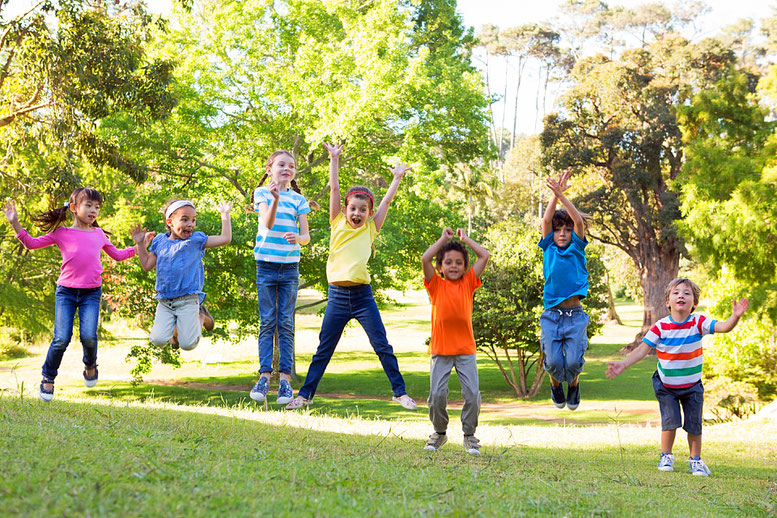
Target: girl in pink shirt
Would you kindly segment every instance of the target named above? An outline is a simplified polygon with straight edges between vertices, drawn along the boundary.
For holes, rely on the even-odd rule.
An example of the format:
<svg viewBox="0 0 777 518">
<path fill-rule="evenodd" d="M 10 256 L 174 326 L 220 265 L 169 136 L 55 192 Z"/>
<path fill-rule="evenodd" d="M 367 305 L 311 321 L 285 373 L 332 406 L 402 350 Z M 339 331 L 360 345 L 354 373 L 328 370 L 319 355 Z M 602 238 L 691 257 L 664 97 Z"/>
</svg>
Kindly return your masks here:
<svg viewBox="0 0 777 518">
<path fill-rule="evenodd" d="M 97 359 L 97 331 L 101 293 L 101 249 L 118 262 L 133 257 L 136 250 L 132 247 L 119 250 L 110 242 L 96 221 L 103 200 L 99 192 L 89 188 L 77 188 L 71 195 L 69 200 L 64 206 L 41 214 L 32 220 L 47 234 L 34 238 L 20 225 L 14 201 L 6 201 L 4 208 L 4 214 L 15 230 L 16 236 L 27 249 L 37 249 L 57 244 L 63 259 L 56 290 L 55 320 L 54 335 L 43 367 L 39 395 L 46 402 L 53 398 L 54 382 L 65 351 L 71 340 L 76 310 L 78 310 L 80 335 L 83 348 L 84 378 L 86 387 L 94 387 L 98 381 Z M 68 212 L 73 214 L 73 224 L 69 227 L 60 226 L 67 218 Z"/>
</svg>

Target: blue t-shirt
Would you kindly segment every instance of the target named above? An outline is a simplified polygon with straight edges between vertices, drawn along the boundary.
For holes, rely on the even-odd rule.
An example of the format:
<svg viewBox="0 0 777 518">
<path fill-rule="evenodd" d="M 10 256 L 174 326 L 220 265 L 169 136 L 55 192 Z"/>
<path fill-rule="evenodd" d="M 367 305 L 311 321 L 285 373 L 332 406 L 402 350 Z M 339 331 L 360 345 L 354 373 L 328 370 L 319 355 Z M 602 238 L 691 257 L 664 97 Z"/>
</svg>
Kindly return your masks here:
<svg viewBox="0 0 777 518">
<path fill-rule="evenodd" d="M 188 295 L 197 294 L 202 302 L 205 294 L 202 290 L 204 285 L 204 267 L 202 262 L 205 252 L 205 246 L 208 236 L 202 232 L 196 231 L 187 239 L 170 240 L 170 232 L 156 235 L 150 244 L 149 251 L 155 254 L 157 259 L 156 293 L 155 298 L 160 299 L 172 299 Z"/>
<path fill-rule="evenodd" d="M 588 273 L 585 254 L 585 248 L 588 244 L 587 240 L 581 239 L 573 232 L 570 244 L 564 248 L 559 248 L 553 241 L 552 231 L 537 244 L 543 251 L 543 272 L 545 279 L 543 298 L 544 308 L 547 309 L 555 306 L 574 295 L 578 295 L 582 298 L 586 296 L 588 291 Z"/>
<path fill-rule="evenodd" d="M 264 203 L 269 207 L 274 200 L 267 187 L 258 187 L 254 193 L 254 207 L 258 215 L 258 229 L 253 251 L 255 260 L 267 261 L 277 263 L 298 263 L 300 259 L 300 244 L 290 244 L 282 235 L 287 232 L 299 233 L 298 223 L 299 215 L 309 213 L 310 209 L 306 199 L 301 195 L 290 189 L 286 189 L 279 192 L 279 201 L 274 224 L 271 229 L 267 229 L 259 212 L 259 204 Z"/>
</svg>

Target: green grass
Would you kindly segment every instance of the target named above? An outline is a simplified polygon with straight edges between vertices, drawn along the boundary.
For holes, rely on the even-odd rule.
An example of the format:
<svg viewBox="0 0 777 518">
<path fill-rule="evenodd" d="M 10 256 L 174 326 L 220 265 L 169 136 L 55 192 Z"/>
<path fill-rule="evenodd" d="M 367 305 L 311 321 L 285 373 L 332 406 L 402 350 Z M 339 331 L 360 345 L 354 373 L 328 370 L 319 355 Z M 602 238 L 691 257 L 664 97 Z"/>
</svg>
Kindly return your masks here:
<svg viewBox="0 0 777 518">
<path fill-rule="evenodd" d="M 587 429 L 558 427 L 525 444 L 507 444 L 507 431 L 501 443 L 486 445 L 480 458 L 465 455 L 456 437 L 435 455 L 422 450 L 423 439 L 401 431 L 408 425 L 400 421 L 371 436 L 306 429 L 304 422 L 317 420 L 312 416 L 295 414 L 275 423 L 257 422 L 251 417 L 260 413 L 239 407 L 222 409 L 222 415 L 211 414 L 204 408 L 138 407 L 126 404 L 56 400 L 49 405 L 27 398 L 0 397 L 0 419 L 5 434 L 0 446 L 4 461 L 0 476 L 0 498 L 5 516 L 254 516 L 261 514 L 284 516 L 431 516 L 602 515 L 769 516 L 776 508 L 774 428 L 765 429 L 747 424 L 714 427 L 715 440 L 704 448 L 714 476 L 707 479 L 694 477 L 681 468 L 675 473 L 657 472 L 654 440 L 620 445 L 615 441 L 605 441 Z M 332 418 L 321 426 L 336 430 L 372 425 L 368 420 L 352 419 L 348 422 Z M 630 429 L 615 430 L 624 437 Z"/>
</svg>

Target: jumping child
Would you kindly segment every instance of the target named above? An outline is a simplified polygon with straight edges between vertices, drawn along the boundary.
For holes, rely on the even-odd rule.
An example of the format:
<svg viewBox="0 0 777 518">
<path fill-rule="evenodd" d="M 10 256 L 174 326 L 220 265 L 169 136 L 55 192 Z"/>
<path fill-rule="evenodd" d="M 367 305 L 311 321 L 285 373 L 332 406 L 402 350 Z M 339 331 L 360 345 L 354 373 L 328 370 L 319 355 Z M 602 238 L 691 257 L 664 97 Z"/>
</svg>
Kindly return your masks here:
<svg viewBox="0 0 777 518">
<path fill-rule="evenodd" d="M 153 232 L 147 232 L 137 224 L 131 230 L 142 268 L 147 271 L 157 268 L 155 297 L 158 301 L 154 321 L 149 338 L 155 346 L 163 347 L 177 334 L 177 344 L 181 349 L 192 350 L 197 346 L 201 337 L 202 327 L 210 317 L 201 305 L 205 295 L 202 291 L 204 283 L 204 270 L 202 259 L 206 249 L 230 244 L 232 234 L 230 214 L 232 202 L 223 203 L 216 208 L 221 215 L 221 235 L 209 236 L 195 229 L 197 216 L 194 204 L 190 200 L 179 199 L 168 202 L 164 208 L 165 222 L 168 232 L 157 235 Z"/>
<path fill-rule="evenodd" d="M 297 397 L 285 408 L 294 409 L 311 404 L 314 394 L 347 323 L 354 317 L 362 325 L 376 353 L 391 384 L 394 400 L 410 411 L 418 409 L 415 403 L 407 394 L 404 381 L 399 369 L 397 359 L 387 339 L 385 329 L 372 293 L 367 263 L 372 251 L 372 244 L 385 219 L 391 202 L 408 167 L 400 163 L 392 170 L 394 178 L 378 208 L 374 211 L 374 196 L 368 188 L 359 186 L 351 187 L 345 197 L 345 204 L 341 208 L 338 173 L 342 146 L 324 144 L 330 155 L 330 252 L 327 263 L 328 299 L 320 333 L 320 343 L 309 367 L 304 385 L 300 389 Z"/>
<path fill-rule="evenodd" d="M 33 219 L 46 234 L 35 239 L 20 225 L 14 201 L 5 201 L 4 214 L 13 227 L 17 237 L 27 249 L 37 249 L 57 244 L 63 260 L 55 294 L 55 318 L 54 335 L 43 366 L 39 395 L 43 401 L 52 401 L 54 394 L 54 382 L 64 354 L 71 340 L 76 310 L 78 311 L 80 337 L 83 349 L 84 379 L 86 387 L 94 387 L 98 381 L 97 357 L 98 339 L 97 333 L 101 297 L 102 269 L 100 253 L 103 249 L 113 260 L 122 261 L 135 256 L 134 248 L 117 249 L 108 239 L 96 220 L 104 200 L 99 192 L 90 188 L 76 188 L 64 206 L 41 214 Z M 73 224 L 69 227 L 60 226 L 67 218 L 68 212 L 73 214 Z"/>
<path fill-rule="evenodd" d="M 701 459 L 703 397 L 704 389 L 701 381 L 703 358 L 702 336 L 709 334 L 730 332 L 750 305 L 747 299 L 733 300 L 732 315 L 723 322 L 692 313 L 699 303 L 700 288 L 689 279 L 679 278 L 670 282 L 665 289 L 665 301 L 671 314 L 655 323 L 639 345 L 622 361 L 608 363 L 607 377 L 613 379 L 629 367 L 646 356 L 652 348 L 656 350 L 658 361 L 652 380 L 655 394 L 659 403 L 662 424 L 661 441 L 661 454 L 657 470 L 670 472 L 674 471 L 674 456 L 672 452 L 677 428 L 682 427 L 687 432 L 690 454 L 689 461 L 691 474 L 698 476 L 710 476 L 710 470 Z"/>
<path fill-rule="evenodd" d="M 259 402 L 265 401 L 268 392 L 273 358 L 273 341 L 276 330 L 278 335 L 280 381 L 276 403 L 284 406 L 293 400 L 293 392 L 290 381 L 294 352 L 294 312 L 296 303 L 299 277 L 300 245 L 307 244 L 310 240 L 307 217 L 310 207 L 294 181 L 296 173 L 296 161 L 289 151 L 278 150 L 270 156 L 266 165 L 266 172 L 254 193 L 253 200 L 254 209 L 258 214 L 258 229 L 254 249 L 257 270 L 256 279 L 260 325 L 258 344 L 261 376 L 249 394 L 252 399 Z M 260 187 L 268 177 L 269 181 L 267 187 Z"/>
<path fill-rule="evenodd" d="M 544 356 L 544 367 L 550 376 L 552 401 L 558 409 L 565 406 L 574 411 L 580 404 L 579 376 L 585 363 L 584 355 L 588 345 L 587 330 L 590 316 L 582 309 L 581 301 L 588 293 L 588 275 L 585 252 L 588 243 L 585 237 L 585 222 L 583 216 L 562 193 L 567 189 L 571 171 L 567 170 L 556 180 L 549 178 L 545 182 L 552 193 L 542 221 L 542 238 L 538 245 L 543 251 L 543 272 L 545 279 L 543 298 L 544 310 L 540 318 L 541 332 L 541 346 Z M 556 210 L 557 201 L 562 203 L 564 209 Z M 562 382 L 567 382 L 568 387 L 566 397 Z"/>
<path fill-rule="evenodd" d="M 480 277 L 488 261 L 489 252 L 469 237 L 463 229 L 456 230 L 460 241 L 452 241 L 454 234 L 451 228 L 444 228 L 441 237 L 421 256 L 426 288 L 432 304 L 432 326 L 430 346 L 430 394 L 428 400 L 429 414 L 434 430 L 425 446 L 424 450 L 437 451 L 447 440 L 447 427 L 449 420 L 447 408 L 448 383 L 451 371 L 455 366 L 460 383 L 464 403 L 461 414 L 464 447 L 467 453 L 480 455 L 480 442 L 474 435 L 477 426 L 481 400 L 476 359 L 476 347 L 472 325 L 473 298 L 475 290 L 481 286 Z M 475 264 L 469 269 L 469 255 L 463 243 L 470 247 L 477 257 Z"/>
</svg>

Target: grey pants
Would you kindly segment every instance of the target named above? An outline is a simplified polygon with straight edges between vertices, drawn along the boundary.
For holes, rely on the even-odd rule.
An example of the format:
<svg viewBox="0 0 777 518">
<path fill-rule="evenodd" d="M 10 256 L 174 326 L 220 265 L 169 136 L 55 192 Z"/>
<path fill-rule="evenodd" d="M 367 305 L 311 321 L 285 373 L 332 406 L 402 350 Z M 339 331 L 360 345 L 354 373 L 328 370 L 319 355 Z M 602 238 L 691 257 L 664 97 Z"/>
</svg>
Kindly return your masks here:
<svg viewBox="0 0 777 518">
<path fill-rule="evenodd" d="M 201 326 L 199 318 L 199 295 L 188 295 L 173 299 L 158 299 L 155 317 L 149 338 L 156 347 L 164 347 L 172 337 L 174 329 L 178 328 L 178 339 L 181 350 L 190 350 L 196 347 L 201 337 Z"/>
<path fill-rule="evenodd" d="M 479 384 L 476 359 L 476 354 L 469 355 L 432 355 L 430 365 L 430 392 L 428 400 L 429 416 L 434 428 L 435 432 L 446 432 L 449 419 L 447 408 L 448 383 L 451 371 L 455 367 L 461 386 L 461 390 L 464 401 L 461 415 L 462 427 L 464 434 L 469 435 L 474 434 L 477 426 L 481 402 L 481 395 L 479 391 Z"/>
</svg>

